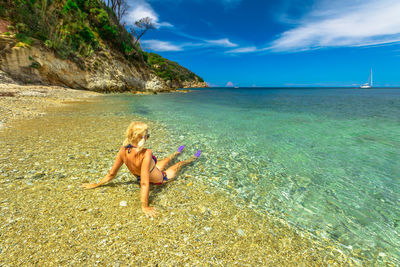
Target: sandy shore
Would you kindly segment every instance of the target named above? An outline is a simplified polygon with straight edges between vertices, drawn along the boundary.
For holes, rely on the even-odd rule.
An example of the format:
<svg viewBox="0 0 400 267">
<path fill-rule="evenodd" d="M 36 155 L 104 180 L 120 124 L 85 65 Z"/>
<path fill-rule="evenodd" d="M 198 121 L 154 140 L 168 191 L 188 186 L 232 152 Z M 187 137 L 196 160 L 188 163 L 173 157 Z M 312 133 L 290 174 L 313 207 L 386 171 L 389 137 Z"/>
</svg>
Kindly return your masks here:
<svg viewBox="0 0 400 267">
<path fill-rule="evenodd" d="M 0 128 L 5 127 L 9 127 L 10 122 L 20 119 L 27 118 L 31 118 L 44 115 L 47 108 L 52 107 L 63 106 L 66 102 L 88 100 L 88 99 L 102 94 L 94 92 L 80 90 L 76 90 L 57 86 L 27 85 L 19 85 L 15 83 L 0 83 Z"/>
</svg>

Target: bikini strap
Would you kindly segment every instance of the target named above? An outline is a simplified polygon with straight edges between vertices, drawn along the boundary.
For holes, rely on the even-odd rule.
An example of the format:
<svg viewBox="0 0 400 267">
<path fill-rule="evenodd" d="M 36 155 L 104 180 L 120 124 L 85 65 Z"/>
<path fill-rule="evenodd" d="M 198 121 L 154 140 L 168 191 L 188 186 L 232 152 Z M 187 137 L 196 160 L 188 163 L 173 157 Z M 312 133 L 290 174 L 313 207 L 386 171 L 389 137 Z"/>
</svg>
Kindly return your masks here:
<svg viewBox="0 0 400 267">
<path fill-rule="evenodd" d="M 155 162 L 156 165 L 157 163 L 157 159 L 152 153 L 152 157 Z"/>
<path fill-rule="evenodd" d="M 128 154 L 129 154 L 132 148 L 137 148 L 133 146 L 134 145 L 129 144 L 125 146 L 125 149 L 128 149 Z"/>
</svg>

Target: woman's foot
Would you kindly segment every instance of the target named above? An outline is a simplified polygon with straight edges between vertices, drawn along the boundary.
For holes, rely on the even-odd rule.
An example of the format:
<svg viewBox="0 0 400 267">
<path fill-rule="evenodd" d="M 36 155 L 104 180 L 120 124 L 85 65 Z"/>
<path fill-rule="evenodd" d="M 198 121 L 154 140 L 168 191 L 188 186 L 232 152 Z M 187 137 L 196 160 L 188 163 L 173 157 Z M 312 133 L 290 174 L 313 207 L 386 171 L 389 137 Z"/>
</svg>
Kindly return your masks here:
<svg viewBox="0 0 400 267">
<path fill-rule="evenodd" d="M 183 149 L 184 151 L 185 146 L 183 145 L 179 147 L 177 151 L 179 154 L 182 153 Z"/>
</svg>

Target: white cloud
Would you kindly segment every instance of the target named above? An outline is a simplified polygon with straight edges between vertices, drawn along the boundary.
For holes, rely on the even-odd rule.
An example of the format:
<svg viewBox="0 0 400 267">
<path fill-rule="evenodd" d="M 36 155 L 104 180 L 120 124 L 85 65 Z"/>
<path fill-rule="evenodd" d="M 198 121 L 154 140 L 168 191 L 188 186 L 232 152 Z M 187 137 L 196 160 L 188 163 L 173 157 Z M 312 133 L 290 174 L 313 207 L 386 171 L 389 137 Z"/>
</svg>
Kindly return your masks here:
<svg viewBox="0 0 400 267">
<path fill-rule="evenodd" d="M 238 45 L 229 41 L 229 39 L 225 38 L 224 39 L 214 40 L 205 40 L 201 42 L 189 42 L 178 44 L 172 44 L 174 43 L 168 41 L 154 40 L 145 40 L 141 41 L 142 45 L 144 45 L 144 49 L 146 49 L 156 51 L 181 51 L 185 49 L 183 48 L 191 48 L 191 49 L 217 46 L 218 47 L 235 47 Z"/>
<path fill-rule="evenodd" d="M 274 41 L 268 49 L 275 51 L 298 51 L 314 49 L 326 47 L 334 47 L 367 46 L 381 44 L 386 44 L 400 42 L 400 0 L 375 0 L 353 1 L 350 5 L 348 1 L 341 0 L 339 1 L 320 1 L 314 10 L 308 14 L 301 20 L 296 28 L 284 32 Z"/>
<path fill-rule="evenodd" d="M 227 51 L 224 53 L 249 53 L 261 51 L 260 50 L 256 48 L 258 47 L 252 46 L 250 47 L 243 47 Z"/>
<path fill-rule="evenodd" d="M 229 39 L 225 38 L 221 39 L 215 40 L 205 40 L 206 43 L 213 45 L 227 47 L 237 47 L 238 45 L 234 43 L 232 43 Z"/>
<path fill-rule="evenodd" d="M 134 25 L 134 23 L 142 18 L 148 17 L 152 19 L 152 20 L 155 24 L 156 28 L 167 27 L 173 27 L 173 25 L 167 22 L 161 22 L 159 21 L 159 17 L 158 15 L 151 6 L 151 5 L 144 0 L 128 0 L 128 3 L 130 7 L 126 16 L 123 21 L 128 25 Z"/>
<path fill-rule="evenodd" d="M 144 48 L 149 50 L 161 52 L 166 51 L 182 51 L 183 49 L 181 46 L 175 45 L 170 42 L 157 40 L 144 40 L 140 42 L 145 46 Z"/>
</svg>

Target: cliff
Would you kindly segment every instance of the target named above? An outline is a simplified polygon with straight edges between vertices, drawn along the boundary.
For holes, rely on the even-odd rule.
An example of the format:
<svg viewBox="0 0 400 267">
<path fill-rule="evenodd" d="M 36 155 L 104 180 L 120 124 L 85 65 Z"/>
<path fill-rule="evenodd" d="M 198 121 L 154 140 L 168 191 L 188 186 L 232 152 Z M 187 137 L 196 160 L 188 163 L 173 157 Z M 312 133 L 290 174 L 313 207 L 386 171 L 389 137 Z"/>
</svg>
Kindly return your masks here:
<svg viewBox="0 0 400 267">
<path fill-rule="evenodd" d="M 142 62 L 133 62 L 126 59 L 113 51 L 98 51 L 82 62 L 83 66 L 71 60 L 61 58 L 53 51 L 37 41 L 28 47 L 17 42 L 16 38 L 7 36 L 0 36 L 0 68 L 15 80 L 24 83 L 66 86 L 77 89 L 82 89 L 94 91 L 111 91 L 118 92 L 134 90 L 137 91 L 165 91 L 173 88 L 165 81 L 152 72 L 145 64 L 139 64 Z"/>
<path fill-rule="evenodd" d="M 83 1 L 64 0 L 39 2 L 19 0 L 0 5 L 0 24 L 0 69 L 17 81 L 29 83 L 67 86 L 72 88 L 99 91 L 166 91 L 178 88 L 201 87 L 207 86 L 201 78 L 175 62 L 170 63 L 167 71 L 159 71 L 151 61 L 155 56 L 159 59 L 170 62 L 156 54 L 143 52 L 139 45 L 135 46 L 133 37 L 118 22 L 114 13 L 99 0 Z"/>
</svg>

